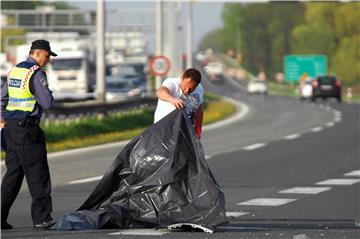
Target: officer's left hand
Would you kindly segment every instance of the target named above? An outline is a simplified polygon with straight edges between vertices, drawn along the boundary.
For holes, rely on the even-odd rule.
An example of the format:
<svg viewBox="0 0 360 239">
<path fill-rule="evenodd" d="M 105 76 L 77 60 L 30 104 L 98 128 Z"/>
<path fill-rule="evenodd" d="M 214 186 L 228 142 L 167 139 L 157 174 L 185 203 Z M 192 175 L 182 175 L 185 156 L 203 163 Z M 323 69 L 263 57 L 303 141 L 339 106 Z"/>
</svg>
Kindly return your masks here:
<svg viewBox="0 0 360 239">
<path fill-rule="evenodd" d="M 6 120 L 0 120 L 0 128 L 4 128 L 6 122 L 4 121 Z"/>
</svg>

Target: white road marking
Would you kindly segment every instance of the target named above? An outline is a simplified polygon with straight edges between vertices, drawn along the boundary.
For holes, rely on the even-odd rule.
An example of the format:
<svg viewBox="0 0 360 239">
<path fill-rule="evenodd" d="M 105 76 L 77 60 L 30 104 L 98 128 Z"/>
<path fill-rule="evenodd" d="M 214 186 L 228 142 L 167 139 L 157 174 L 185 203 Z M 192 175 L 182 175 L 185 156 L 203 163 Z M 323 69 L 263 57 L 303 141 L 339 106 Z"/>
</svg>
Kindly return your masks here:
<svg viewBox="0 0 360 239">
<path fill-rule="evenodd" d="M 258 198 L 256 199 L 252 199 L 244 202 L 238 203 L 236 203 L 236 205 L 240 205 L 255 206 L 278 206 L 286 204 L 298 200 L 296 199 L 278 198 Z"/>
<path fill-rule="evenodd" d="M 97 177 L 93 177 L 77 180 L 76 180 L 68 182 L 68 184 L 79 184 L 91 182 L 100 180 L 103 176 L 95 176 Z"/>
<path fill-rule="evenodd" d="M 360 170 L 355 170 L 353 171 L 352 171 L 343 175 L 347 176 L 360 176 Z"/>
<path fill-rule="evenodd" d="M 266 146 L 266 144 L 264 143 L 258 143 L 256 144 L 250 145 L 243 148 L 243 150 L 252 150 L 260 148 Z"/>
<path fill-rule="evenodd" d="M 205 155 L 205 159 L 207 160 L 211 158 L 211 156 L 207 155 Z"/>
<path fill-rule="evenodd" d="M 226 212 L 226 216 L 229 217 L 239 217 L 250 213 L 246 212 Z"/>
<path fill-rule="evenodd" d="M 325 191 L 331 190 L 331 187 L 293 187 L 295 188 L 291 188 L 284 190 L 278 192 L 278 193 L 291 194 L 318 194 Z"/>
<path fill-rule="evenodd" d="M 299 135 L 301 134 L 294 134 L 286 136 L 283 138 L 289 140 L 295 139 L 301 136 Z"/>
<path fill-rule="evenodd" d="M 96 151 L 105 149 L 109 149 L 113 148 L 124 147 L 128 142 L 129 144 L 130 140 L 127 140 L 118 142 L 104 144 L 93 146 L 91 146 L 83 148 L 73 149 L 62 151 L 52 153 L 48 154 L 48 158 L 51 159 L 55 157 L 61 157 L 63 156 L 76 154 L 91 153 L 92 151 Z"/>
<path fill-rule="evenodd" d="M 341 117 L 335 117 L 334 120 L 336 122 L 340 122 L 341 121 Z"/>
<path fill-rule="evenodd" d="M 337 116 L 341 116 L 342 114 L 342 112 L 338 111 L 334 111 L 334 115 Z"/>
<path fill-rule="evenodd" d="M 325 124 L 327 125 L 325 126 L 330 127 L 332 127 L 336 124 L 333 122 L 329 122 Z"/>
<path fill-rule="evenodd" d="M 225 231 L 230 230 L 268 230 L 268 228 L 264 228 L 257 226 L 250 227 L 252 226 L 250 226 L 246 227 L 248 226 L 243 226 L 233 225 L 231 223 L 221 226 L 217 226 L 216 229 L 225 230 Z"/>
<path fill-rule="evenodd" d="M 322 130 L 324 128 L 320 127 L 314 127 L 316 128 L 312 128 L 311 131 L 314 132 L 318 132 Z"/>
<path fill-rule="evenodd" d="M 350 185 L 360 182 L 360 179 L 330 179 L 322 181 L 321 181 L 315 184 L 320 185 Z"/>
<path fill-rule="evenodd" d="M 163 235 L 167 233 L 169 233 L 169 231 L 161 229 L 157 230 L 151 229 L 125 229 L 117 232 L 109 233 L 107 234 L 110 235 L 140 235 L 159 236 Z"/>
</svg>

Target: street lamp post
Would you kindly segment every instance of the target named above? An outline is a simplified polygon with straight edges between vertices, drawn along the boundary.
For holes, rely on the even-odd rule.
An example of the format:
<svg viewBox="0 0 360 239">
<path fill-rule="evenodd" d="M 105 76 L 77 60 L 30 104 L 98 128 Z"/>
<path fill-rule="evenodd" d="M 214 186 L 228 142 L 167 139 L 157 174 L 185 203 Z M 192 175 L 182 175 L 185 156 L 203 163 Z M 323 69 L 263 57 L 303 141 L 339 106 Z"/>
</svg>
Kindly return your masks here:
<svg viewBox="0 0 360 239">
<path fill-rule="evenodd" d="M 156 55 L 158 55 L 158 56 L 163 54 L 163 12 L 162 10 L 163 6 L 162 0 L 157 0 L 156 9 Z M 161 85 L 162 81 L 161 83 L 162 78 L 160 76 L 156 76 L 155 81 L 155 86 L 157 90 Z"/>
<path fill-rule="evenodd" d="M 191 0 L 190 0 L 188 4 L 188 11 L 189 15 L 187 19 L 187 68 L 191 68 L 193 66 L 192 59 L 192 4 L 193 4 Z"/>
<path fill-rule="evenodd" d="M 96 37 L 97 41 L 96 48 L 97 57 L 96 62 L 96 89 L 97 99 L 102 102 L 106 101 L 105 100 L 105 46 L 104 42 L 105 34 L 104 27 L 105 29 L 104 10 L 104 0 L 97 0 L 97 23 L 96 21 L 97 26 L 96 31 L 97 35 Z"/>
</svg>

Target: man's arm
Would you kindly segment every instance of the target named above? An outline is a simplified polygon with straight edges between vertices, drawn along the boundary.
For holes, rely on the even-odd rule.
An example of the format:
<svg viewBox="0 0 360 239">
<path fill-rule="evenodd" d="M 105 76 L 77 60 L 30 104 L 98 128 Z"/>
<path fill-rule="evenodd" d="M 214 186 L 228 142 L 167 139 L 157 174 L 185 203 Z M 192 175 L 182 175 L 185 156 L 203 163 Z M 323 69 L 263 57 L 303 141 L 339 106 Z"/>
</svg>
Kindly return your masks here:
<svg viewBox="0 0 360 239">
<path fill-rule="evenodd" d="M 163 86 L 162 86 L 157 90 L 156 94 L 158 98 L 164 101 L 166 101 L 173 105 L 178 109 L 180 109 L 184 107 L 184 102 L 180 99 L 174 98 L 171 94 L 169 89 Z"/>
<path fill-rule="evenodd" d="M 201 134 L 203 118 L 203 107 L 201 104 L 199 108 L 195 113 L 195 131 L 199 139 L 201 138 Z"/>
</svg>

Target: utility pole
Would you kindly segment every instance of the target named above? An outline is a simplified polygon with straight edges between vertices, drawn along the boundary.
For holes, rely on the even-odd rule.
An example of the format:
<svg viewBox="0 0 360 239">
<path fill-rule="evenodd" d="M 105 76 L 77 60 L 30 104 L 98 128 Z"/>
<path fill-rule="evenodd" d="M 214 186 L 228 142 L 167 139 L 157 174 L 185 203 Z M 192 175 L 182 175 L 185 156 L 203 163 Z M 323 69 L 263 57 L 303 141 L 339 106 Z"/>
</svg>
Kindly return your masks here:
<svg viewBox="0 0 360 239">
<path fill-rule="evenodd" d="M 97 0 L 97 18 L 96 27 L 97 25 L 96 32 L 97 36 L 96 37 L 97 41 L 96 46 L 97 51 L 96 52 L 97 56 L 96 57 L 96 90 L 97 98 L 100 102 L 104 102 L 105 100 L 105 46 L 104 42 L 105 38 L 105 34 L 104 27 L 105 29 L 104 10 L 104 0 Z"/>
<path fill-rule="evenodd" d="M 156 7 L 156 55 L 158 55 L 158 56 L 163 54 L 163 8 L 162 10 L 163 6 L 162 0 L 157 0 Z M 157 90 L 161 85 L 162 83 L 162 79 L 160 76 L 156 76 L 155 81 L 155 86 Z"/>
<path fill-rule="evenodd" d="M 192 4 L 193 4 L 191 0 L 188 3 L 188 11 L 189 15 L 187 19 L 187 68 L 191 68 L 193 66 L 192 59 L 192 17 L 193 19 L 192 12 Z"/>
</svg>

